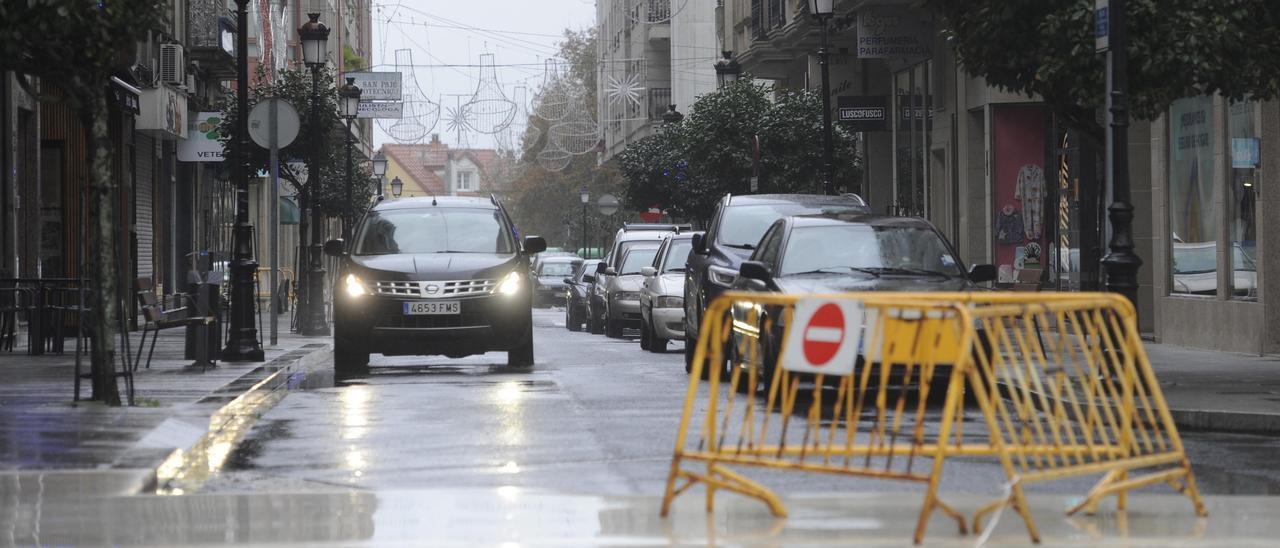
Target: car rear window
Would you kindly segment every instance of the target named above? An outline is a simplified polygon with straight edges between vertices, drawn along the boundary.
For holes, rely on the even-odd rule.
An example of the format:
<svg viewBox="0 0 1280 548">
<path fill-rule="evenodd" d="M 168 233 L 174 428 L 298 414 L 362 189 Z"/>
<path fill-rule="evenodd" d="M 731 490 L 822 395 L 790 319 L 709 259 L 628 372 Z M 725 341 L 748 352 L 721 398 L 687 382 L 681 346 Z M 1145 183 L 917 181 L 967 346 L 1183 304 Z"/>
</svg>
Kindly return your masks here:
<svg viewBox="0 0 1280 548">
<path fill-rule="evenodd" d="M 826 213 L 830 214 L 852 212 L 864 212 L 866 208 L 860 205 L 779 203 L 767 204 L 732 206 L 725 209 L 717 239 L 723 245 L 748 249 L 753 249 L 770 225 L 779 219 L 788 216 Z"/>
</svg>

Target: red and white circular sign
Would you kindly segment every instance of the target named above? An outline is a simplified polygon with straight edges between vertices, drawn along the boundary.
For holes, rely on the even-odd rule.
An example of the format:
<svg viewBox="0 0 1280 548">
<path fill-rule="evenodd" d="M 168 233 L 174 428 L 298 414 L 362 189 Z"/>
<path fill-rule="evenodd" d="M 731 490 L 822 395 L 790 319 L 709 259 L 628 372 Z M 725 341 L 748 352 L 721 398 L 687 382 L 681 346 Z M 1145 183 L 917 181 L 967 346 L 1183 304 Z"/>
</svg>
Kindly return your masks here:
<svg viewBox="0 0 1280 548">
<path fill-rule="evenodd" d="M 836 356 L 844 339 L 846 327 L 844 313 L 840 306 L 829 302 L 819 307 L 814 312 L 804 330 L 802 344 L 804 357 L 809 364 L 814 367 L 823 367 Z"/>
</svg>

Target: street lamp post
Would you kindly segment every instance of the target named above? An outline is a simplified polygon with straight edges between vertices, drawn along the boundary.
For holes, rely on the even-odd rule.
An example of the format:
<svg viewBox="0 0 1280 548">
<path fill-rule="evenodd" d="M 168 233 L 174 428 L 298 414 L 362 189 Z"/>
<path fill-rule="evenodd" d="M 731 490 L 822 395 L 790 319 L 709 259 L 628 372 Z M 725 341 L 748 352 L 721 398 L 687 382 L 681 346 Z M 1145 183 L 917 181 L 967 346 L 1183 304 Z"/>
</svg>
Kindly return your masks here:
<svg viewBox="0 0 1280 548">
<path fill-rule="evenodd" d="M 235 132 L 235 151 L 234 168 L 235 190 L 235 225 L 233 231 L 233 248 L 231 265 L 231 310 L 227 343 L 221 357 L 227 361 L 264 361 L 264 354 L 254 321 L 256 304 L 255 278 L 258 265 L 253 256 L 253 227 L 249 221 L 248 123 L 248 72 L 247 37 L 248 21 L 247 10 L 248 0 L 236 0 L 237 30 L 237 112 Z"/>
<path fill-rule="evenodd" d="M 722 51 L 722 59 L 716 62 L 714 66 L 717 77 L 718 87 L 722 88 L 733 84 L 739 79 L 741 72 L 741 66 L 732 56 L 732 51 Z"/>
<path fill-rule="evenodd" d="M 829 195 L 834 194 L 835 167 L 833 157 L 833 133 L 831 117 L 829 71 L 828 30 L 828 20 L 832 17 L 834 8 L 834 0 L 809 0 L 809 11 L 820 27 L 820 44 L 818 54 L 820 68 L 823 118 L 823 193 Z"/>
<path fill-rule="evenodd" d="M 1108 47 L 1111 58 L 1111 78 L 1110 105 L 1112 140 L 1111 146 L 1112 204 L 1107 208 L 1112 229 L 1108 255 L 1101 261 L 1106 274 L 1108 291 L 1122 294 L 1137 307 L 1137 273 L 1143 263 L 1141 259 L 1134 251 L 1134 243 L 1132 234 L 1133 206 L 1130 202 L 1128 148 L 1127 129 L 1129 125 L 1127 107 L 1127 63 L 1126 0 L 1109 0 L 1109 12 Z"/>
<path fill-rule="evenodd" d="M 589 254 L 587 236 L 588 238 L 587 219 L 587 211 L 590 200 L 590 195 L 586 188 L 584 187 L 580 189 L 580 199 L 582 207 L 581 243 L 582 253 L 585 259 Z"/>
<path fill-rule="evenodd" d="M 383 195 L 383 189 L 382 180 L 386 173 L 388 162 L 384 153 L 380 149 L 374 156 L 372 160 L 372 168 L 377 187 L 376 192 L 377 196 L 381 198 Z"/>
<path fill-rule="evenodd" d="M 395 177 L 390 183 L 390 186 L 393 197 L 398 199 L 401 195 L 403 190 L 403 182 L 399 177 Z"/>
<path fill-rule="evenodd" d="M 304 61 L 312 75 L 312 85 L 310 117 L 312 121 L 311 150 L 308 168 L 308 185 L 311 198 L 312 236 L 307 255 L 309 264 L 307 276 L 306 301 L 307 306 L 302 316 L 300 331 L 305 335 L 329 335 L 329 329 L 325 315 L 324 292 L 325 271 L 322 260 L 322 249 L 321 245 L 323 218 L 319 207 L 321 180 L 320 168 L 323 143 L 323 130 L 320 126 L 320 109 L 319 76 L 327 58 L 326 47 L 329 28 L 319 21 L 319 13 L 308 13 L 309 21 L 301 26 L 298 30 L 304 56 Z"/>
<path fill-rule="evenodd" d="M 353 172 L 352 150 L 355 140 L 352 134 L 352 124 L 358 113 L 358 107 L 362 91 L 359 87 L 354 84 L 355 77 L 348 77 L 344 86 L 340 89 L 339 94 L 342 100 L 342 115 L 346 120 L 346 132 L 345 136 L 346 154 L 346 179 L 345 183 L 346 197 L 343 222 L 343 239 L 347 242 L 351 242 L 354 221 L 353 186 Z"/>
</svg>

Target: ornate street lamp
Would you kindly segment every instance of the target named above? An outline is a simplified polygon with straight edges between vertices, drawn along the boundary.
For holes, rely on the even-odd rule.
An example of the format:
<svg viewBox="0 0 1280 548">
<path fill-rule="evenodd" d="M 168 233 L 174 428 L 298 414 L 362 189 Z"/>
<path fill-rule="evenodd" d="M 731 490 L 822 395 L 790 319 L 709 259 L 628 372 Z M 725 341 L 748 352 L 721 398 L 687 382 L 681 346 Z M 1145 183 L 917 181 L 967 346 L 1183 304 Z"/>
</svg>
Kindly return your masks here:
<svg viewBox="0 0 1280 548">
<path fill-rule="evenodd" d="M 378 197 L 383 197 L 383 191 L 382 180 L 386 173 L 388 162 L 384 153 L 380 149 L 374 156 L 371 161 L 376 187 L 376 193 Z"/>
<path fill-rule="evenodd" d="M 391 192 L 394 198 L 399 198 L 402 193 L 404 184 L 399 177 L 395 177 L 390 183 Z"/>
<path fill-rule="evenodd" d="M 1127 71 L 1128 60 L 1127 43 L 1127 0 L 1110 0 L 1109 8 L 1108 50 L 1111 58 L 1110 99 L 1112 202 L 1108 208 L 1108 217 L 1113 231 L 1108 244 L 1109 252 L 1101 261 L 1107 279 L 1106 283 L 1108 291 L 1123 294 L 1136 308 L 1138 300 L 1138 283 L 1137 274 L 1143 263 L 1142 259 L 1135 253 L 1132 229 L 1134 210 L 1131 200 L 1127 131 L 1129 124 L 1127 101 L 1128 88 Z"/>
<path fill-rule="evenodd" d="M 350 242 L 352 236 L 351 232 L 354 224 L 353 183 L 353 172 L 352 150 L 355 139 L 352 133 L 353 122 L 357 115 L 362 90 L 354 84 L 355 77 L 348 77 L 345 84 L 340 88 L 339 93 L 341 100 L 341 114 L 346 120 L 346 133 L 345 137 L 346 151 L 346 196 L 345 213 L 343 221 L 343 235 L 344 241 Z"/>
<path fill-rule="evenodd" d="M 741 72 L 741 66 L 732 56 L 732 51 L 722 51 L 722 59 L 716 62 L 714 66 L 717 77 L 718 87 L 724 87 L 732 84 L 739 79 Z"/>
<path fill-rule="evenodd" d="M 833 158 L 832 127 L 830 101 L 830 92 L 828 58 L 828 37 L 827 22 L 832 17 L 834 9 L 834 0 L 808 0 L 809 13 L 814 17 L 820 28 L 820 45 L 818 53 L 821 76 L 821 85 L 823 117 L 823 148 L 824 174 L 823 189 L 824 194 L 830 195 L 834 193 L 835 166 Z"/>
<path fill-rule="evenodd" d="M 248 28 L 247 0 L 236 0 L 237 32 L 237 101 L 233 171 L 235 186 L 235 223 L 233 231 L 231 270 L 231 307 L 226 345 L 221 356 L 225 361 L 264 361 L 264 354 L 255 324 L 256 293 L 255 280 L 258 264 L 254 258 L 254 229 L 249 220 L 249 182 L 248 151 L 249 143 L 248 120 Z"/>
<path fill-rule="evenodd" d="M 309 20 L 298 29 L 305 63 L 311 71 L 312 85 L 310 117 L 311 123 L 311 151 L 308 168 L 309 180 L 307 185 L 311 203 L 312 233 L 306 256 L 308 263 L 304 307 L 299 329 L 303 335 L 329 335 L 329 329 L 325 315 L 324 294 L 325 271 L 322 260 L 322 237 L 323 220 L 319 204 L 322 182 L 319 170 L 323 145 L 323 133 L 320 129 L 320 107 L 319 77 L 327 58 L 327 39 L 330 31 L 319 19 L 319 13 L 308 13 Z"/>
<path fill-rule="evenodd" d="M 583 257 L 586 258 L 589 253 L 587 247 L 587 218 L 588 206 L 590 202 L 590 195 L 585 186 L 580 189 L 580 199 L 582 206 L 581 246 Z"/>
</svg>

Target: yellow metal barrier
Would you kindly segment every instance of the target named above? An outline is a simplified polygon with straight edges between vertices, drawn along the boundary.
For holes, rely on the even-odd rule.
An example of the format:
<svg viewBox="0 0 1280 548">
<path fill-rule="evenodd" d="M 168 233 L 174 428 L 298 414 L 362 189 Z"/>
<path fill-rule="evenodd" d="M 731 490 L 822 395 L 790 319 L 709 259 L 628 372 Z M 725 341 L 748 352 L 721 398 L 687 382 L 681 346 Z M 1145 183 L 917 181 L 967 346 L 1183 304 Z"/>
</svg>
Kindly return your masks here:
<svg viewBox="0 0 1280 548">
<path fill-rule="evenodd" d="M 723 489 L 760 499 L 779 517 L 787 510 L 772 490 L 728 467 L 742 465 L 919 482 L 927 485 L 914 540 L 919 543 L 935 508 L 954 519 L 963 535 L 967 521 L 938 497 L 938 487 L 948 455 L 996 457 L 1006 473 L 1006 496 L 977 510 L 972 527 L 980 531 L 983 519 L 996 509 L 1011 505 L 1023 519 L 1033 540 L 1040 540 L 1022 490 L 1026 483 L 1084 475 L 1103 476 L 1076 510 L 1094 511 L 1102 498 L 1114 494 L 1123 510 L 1128 489 L 1164 482 L 1190 497 L 1199 516 L 1205 514 L 1185 452 L 1141 343 L 1131 304 L 1112 294 L 996 293 L 871 293 L 799 297 L 768 294 L 729 293 L 712 303 L 704 316 L 662 508 L 665 517 L 674 498 L 696 484 L 705 484 L 707 511 L 712 511 L 716 490 Z M 837 332 L 847 340 L 861 339 L 848 375 L 795 373 L 782 366 L 782 356 L 815 348 L 807 330 L 793 330 L 800 299 L 860 303 L 861 325 L 843 325 Z M 966 390 L 971 391 L 986 431 L 964 433 L 963 421 Z M 945 396 L 940 409 L 929 405 L 931 394 Z M 804 341 L 791 340 L 802 331 Z"/>
</svg>

